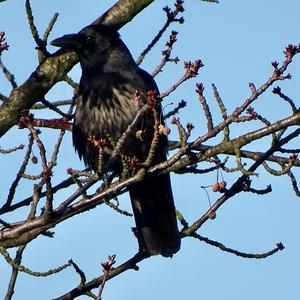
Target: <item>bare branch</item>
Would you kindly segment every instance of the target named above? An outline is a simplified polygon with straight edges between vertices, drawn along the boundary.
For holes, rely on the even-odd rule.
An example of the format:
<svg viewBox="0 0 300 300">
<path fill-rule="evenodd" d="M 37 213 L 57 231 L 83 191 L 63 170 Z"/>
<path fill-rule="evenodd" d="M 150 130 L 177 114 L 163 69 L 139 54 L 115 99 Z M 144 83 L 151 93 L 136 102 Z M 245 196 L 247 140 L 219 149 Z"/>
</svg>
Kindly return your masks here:
<svg viewBox="0 0 300 300">
<path fill-rule="evenodd" d="M 183 18 L 177 19 L 176 16 L 184 11 L 183 5 L 183 1 L 179 0 L 177 0 L 175 5 L 175 9 L 173 12 L 168 6 L 164 8 L 164 10 L 167 14 L 167 18 L 166 22 L 162 28 L 154 38 L 152 41 L 141 54 L 136 61 L 137 64 L 140 65 L 145 57 L 159 40 L 172 22 L 176 22 L 183 23 L 184 19 Z"/>
<path fill-rule="evenodd" d="M 6 294 L 5 296 L 5 300 L 11 300 L 14 293 L 15 286 L 18 274 L 19 269 L 13 266 L 12 268 L 12 272 L 10 280 L 8 285 L 8 289 Z M 24 245 L 19 247 L 16 253 L 16 256 L 14 260 L 16 264 L 20 264 L 21 263 L 23 251 L 25 250 L 26 246 L 27 245 Z"/>
<path fill-rule="evenodd" d="M 115 259 L 116 255 L 110 255 L 109 254 L 108 259 L 105 263 L 101 263 L 102 267 L 103 267 L 103 271 L 104 273 L 102 281 L 99 287 L 99 291 L 98 293 L 97 300 L 102 300 L 102 295 L 106 281 L 107 281 L 108 277 L 113 265 L 114 265 L 116 261 Z"/>
<path fill-rule="evenodd" d="M 17 88 L 17 84 L 15 80 L 15 76 L 11 73 L 3 63 L 1 58 L 1 54 L 0 56 L 0 69 L 2 69 L 2 71 L 7 79 L 10 83 L 12 87 L 13 88 Z"/>
<path fill-rule="evenodd" d="M 30 0 L 26 0 L 25 4 L 27 16 L 31 32 L 34 39 L 37 45 L 37 49 L 39 50 L 39 61 L 42 62 L 42 61 L 45 57 L 49 56 L 49 54 L 46 48 L 46 42 L 40 38 L 38 31 L 34 23 L 34 18 L 32 13 L 32 9 L 30 4 Z"/>
<path fill-rule="evenodd" d="M 57 273 L 60 272 L 70 266 L 72 264 L 68 263 L 53 269 L 51 269 L 45 272 L 39 272 L 33 271 L 28 268 L 24 266 L 19 264 L 19 263 L 12 259 L 6 249 L 1 245 L 0 246 L 0 252 L 4 257 L 7 262 L 14 268 L 21 272 L 22 272 L 26 273 L 35 277 L 46 277 Z"/>
<path fill-rule="evenodd" d="M 29 136 L 29 140 L 27 150 L 22 164 L 18 172 L 16 177 L 9 190 L 9 193 L 7 199 L 5 203 L 1 208 L 0 211 L 3 210 L 4 210 L 11 205 L 13 199 L 19 182 L 25 172 L 27 165 L 29 161 L 32 149 L 33 142 L 33 138 L 31 134 Z"/>
<path fill-rule="evenodd" d="M 277 243 L 276 248 L 264 253 L 255 254 L 242 252 L 225 246 L 221 243 L 202 236 L 196 233 L 195 232 L 192 236 L 197 239 L 206 243 L 210 245 L 218 248 L 223 251 L 234 254 L 241 257 L 245 258 L 256 259 L 263 259 L 275 254 L 279 251 L 285 250 L 284 249 L 284 247 L 282 243 Z"/>
<path fill-rule="evenodd" d="M 91 290 L 98 287 L 102 282 L 104 278 L 104 275 L 102 276 L 94 279 L 86 283 L 75 288 L 69 292 L 59 297 L 54 299 L 55 300 L 70 300 L 82 295 Z M 126 271 L 131 269 L 136 270 L 138 270 L 137 263 L 141 262 L 143 260 L 148 257 L 143 253 L 138 252 L 135 256 L 134 256 L 130 259 L 124 263 L 113 269 L 109 272 L 106 280 L 109 280 L 118 275 Z"/>
<path fill-rule="evenodd" d="M 51 102 L 50 102 L 52 107 L 56 107 L 61 106 L 69 105 L 73 103 L 73 100 L 71 99 L 67 99 L 69 100 L 62 100 Z M 32 109 L 42 109 L 49 108 L 49 105 L 40 103 L 38 103 L 33 106 L 32 105 Z"/>
<path fill-rule="evenodd" d="M 10 149 L 1 149 L 0 147 L 0 153 L 3 154 L 7 154 L 15 152 L 18 150 L 20 150 L 24 148 L 24 145 L 21 144 L 21 145 L 14 147 Z"/>
</svg>

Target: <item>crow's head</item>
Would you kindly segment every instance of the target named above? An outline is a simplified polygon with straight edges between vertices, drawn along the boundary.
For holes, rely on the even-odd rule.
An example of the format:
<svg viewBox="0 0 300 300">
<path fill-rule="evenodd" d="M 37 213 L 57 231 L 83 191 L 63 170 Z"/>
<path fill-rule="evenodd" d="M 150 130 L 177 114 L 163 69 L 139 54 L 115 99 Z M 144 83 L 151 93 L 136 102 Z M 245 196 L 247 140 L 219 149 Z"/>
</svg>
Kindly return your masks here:
<svg viewBox="0 0 300 300">
<path fill-rule="evenodd" d="M 72 50 L 76 52 L 82 64 L 95 64 L 107 61 L 111 53 L 117 49 L 119 51 L 124 51 L 128 52 L 128 50 L 120 38 L 118 32 L 103 25 L 89 25 L 77 33 L 65 35 L 52 41 L 51 45 L 63 48 L 63 49 Z"/>
</svg>

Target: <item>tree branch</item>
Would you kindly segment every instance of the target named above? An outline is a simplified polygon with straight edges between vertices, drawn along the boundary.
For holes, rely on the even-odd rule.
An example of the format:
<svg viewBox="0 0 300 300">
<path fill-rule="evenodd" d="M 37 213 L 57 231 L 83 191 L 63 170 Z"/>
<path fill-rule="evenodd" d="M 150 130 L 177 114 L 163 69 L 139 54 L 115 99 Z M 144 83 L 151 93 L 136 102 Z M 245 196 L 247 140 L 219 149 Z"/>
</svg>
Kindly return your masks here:
<svg viewBox="0 0 300 300">
<path fill-rule="evenodd" d="M 55 300 L 71 300 L 84 294 L 92 289 L 96 288 L 101 284 L 104 277 L 104 275 L 101 275 L 103 276 L 94 279 L 84 284 L 82 284 L 78 286 L 69 292 L 59 297 L 54 299 Z M 148 257 L 143 253 L 138 252 L 135 256 L 134 256 L 130 259 L 117 267 L 113 269 L 109 272 L 106 280 L 109 280 L 125 271 L 132 269 L 134 270 L 138 270 L 138 268 L 136 264 Z"/>
</svg>

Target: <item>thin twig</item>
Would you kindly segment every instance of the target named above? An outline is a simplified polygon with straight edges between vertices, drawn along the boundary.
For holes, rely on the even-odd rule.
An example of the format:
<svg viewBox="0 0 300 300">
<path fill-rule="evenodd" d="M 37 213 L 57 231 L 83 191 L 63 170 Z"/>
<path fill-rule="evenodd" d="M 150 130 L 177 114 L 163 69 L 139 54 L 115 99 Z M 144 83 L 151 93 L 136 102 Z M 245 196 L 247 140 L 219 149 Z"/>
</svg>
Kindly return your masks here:
<svg viewBox="0 0 300 300">
<path fill-rule="evenodd" d="M 80 284 L 85 284 L 86 280 L 86 278 L 85 274 L 73 260 L 71 260 L 73 259 L 69 260 L 69 262 L 73 267 L 75 270 L 78 275 L 79 273 L 80 279 Z"/>
<path fill-rule="evenodd" d="M 55 145 L 52 155 L 51 160 L 49 164 L 49 168 L 52 169 L 57 163 L 57 159 L 60 148 L 63 138 L 65 134 L 65 129 L 62 129 Z M 65 114 L 64 122 L 68 122 L 72 114 L 75 104 L 75 100 L 74 98 L 68 110 L 67 114 Z"/>
<path fill-rule="evenodd" d="M 288 173 L 289 178 L 290 177 L 293 189 L 296 195 L 296 196 L 300 197 L 300 193 L 296 178 L 292 172 L 290 170 Z"/>
<path fill-rule="evenodd" d="M 49 23 L 49 24 L 43 36 L 43 40 L 46 44 L 48 39 L 48 38 L 56 22 L 59 15 L 60 14 L 56 12 L 53 16 Z"/>
<path fill-rule="evenodd" d="M 108 277 L 113 265 L 115 264 L 116 260 L 115 261 L 116 255 L 109 255 L 108 257 L 108 261 L 104 262 L 106 263 L 101 263 L 101 266 L 102 264 L 104 274 L 100 285 L 99 288 L 99 290 L 97 300 L 102 300 L 102 295 L 106 281 L 107 281 Z"/>
<path fill-rule="evenodd" d="M 17 268 L 13 266 L 12 268 L 12 272 L 8 286 L 7 292 L 5 296 L 5 300 L 11 300 L 14 293 L 15 286 L 17 278 L 19 272 L 18 268 Z M 22 260 L 22 254 L 26 247 L 26 245 L 21 245 L 23 246 L 19 246 L 18 250 L 17 250 L 15 259 L 14 260 L 16 264 L 20 264 Z"/>
<path fill-rule="evenodd" d="M 202 106 L 207 122 L 207 128 L 208 132 L 212 131 L 213 127 L 214 127 L 213 122 L 213 118 L 208 104 L 204 95 L 204 87 L 203 83 L 199 83 L 201 84 L 196 84 L 196 91 L 199 96 L 199 100 Z"/>
<path fill-rule="evenodd" d="M 22 143 L 21 145 L 8 149 L 1 149 L 0 147 L 0 154 L 8 154 L 14 152 L 18 151 L 16 150 L 21 150 L 25 147 L 24 146 Z"/>
<path fill-rule="evenodd" d="M 285 250 L 284 249 L 284 247 L 282 243 L 277 243 L 275 248 L 267 252 L 263 253 L 259 253 L 255 254 L 251 253 L 247 253 L 236 250 L 225 246 L 221 243 L 202 236 L 197 233 L 193 233 L 193 237 L 210 245 L 218 248 L 223 251 L 234 254 L 240 257 L 254 259 L 263 259 L 275 254 L 279 251 Z"/>
<path fill-rule="evenodd" d="M 297 111 L 296 105 L 295 105 L 294 101 L 287 96 L 285 95 L 281 92 L 281 88 L 278 86 L 274 88 L 272 92 L 275 94 L 277 94 L 280 98 L 284 100 L 290 105 L 293 112 L 294 113 L 298 112 Z"/>
<path fill-rule="evenodd" d="M 16 190 L 17 187 L 25 171 L 29 161 L 32 149 L 33 143 L 33 139 L 34 141 L 32 134 L 30 134 L 26 153 L 21 166 L 14 181 L 13 182 L 9 190 L 9 193 L 7 199 L 5 203 L 1 208 L 0 211 L 3 209 L 5 210 L 6 208 L 10 206 L 14 197 Z"/>
<path fill-rule="evenodd" d="M 169 41 L 166 43 L 167 49 L 163 51 L 162 52 L 163 57 L 162 60 L 158 66 L 156 67 L 155 68 L 151 74 L 153 78 L 154 77 L 160 72 L 162 72 L 163 69 L 167 62 L 174 62 L 176 65 L 179 61 L 179 57 L 171 58 L 171 51 L 172 53 L 174 43 L 177 41 L 177 36 L 178 32 L 174 31 L 173 30 L 171 34 L 169 37 Z"/>
<path fill-rule="evenodd" d="M 57 107 L 62 106 L 69 105 L 73 103 L 73 99 L 69 99 L 65 100 L 61 100 L 52 102 L 50 102 L 52 107 Z M 44 109 L 49 108 L 49 106 L 41 103 L 38 103 L 31 107 L 33 108 L 30 109 Z"/>
<path fill-rule="evenodd" d="M 30 2 L 30 0 L 26 0 L 25 4 L 27 16 L 31 32 L 34 39 L 37 45 L 39 52 L 39 59 L 40 63 L 45 57 L 49 56 L 49 53 L 46 48 L 46 42 L 40 38 L 38 31 L 34 23 L 34 19 Z"/>
<path fill-rule="evenodd" d="M 140 55 L 135 62 L 139 65 L 141 64 L 145 57 L 151 50 L 156 44 L 162 36 L 163 34 L 172 22 L 176 22 L 183 23 L 185 19 L 181 18 L 176 18 L 178 14 L 183 12 L 184 10 L 183 5 L 183 1 L 177 0 L 175 4 L 175 10 L 173 11 L 172 12 L 168 6 L 163 9 L 166 13 L 167 15 L 167 19 L 165 23 L 162 28 L 154 38 L 152 41 Z"/>
<path fill-rule="evenodd" d="M 8 263 L 13 267 L 17 269 L 18 271 L 23 272 L 35 277 L 46 277 L 57 273 L 60 272 L 70 266 L 72 264 L 68 263 L 53 269 L 51 269 L 45 272 L 39 272 L 33 271 L 26 267 L 18 263 L 13 259 L 10 256 L 7 250 L 1 245 L 0 246 L 0 252 Z"/>
<path fill-rule="evenodd" d="M 29 115 L 25 115 L 20 121 L 21 126 L 24 126 L 28 128 L 32 135 L 39 149 L 42 165 L 42 170 L 43 180 L 46 186 L 46 199 L 45 212 L 47 215 L 52 213 L 53 209 L 53 194 L 51 181 L 52 171 L 51 167 L 48 166 L 47 162 L 46 151 L 45 147 L 43 143 L 39 137 L 39 133 L 34 127 L 32 123 L 32 117 Z"/>
<path fill-rule="evenodd" d="M 178 113 L 179 113 L 179 110 L 185 107 L 186 107 L 187 103 L 186 101 L 182 100 L 181 100 L 174 109 L 164 115 L 164 120 L 165 120 Z"/>
<path fill-rule="evenodd" d="M 69 117 L 68 114 L 67 114 L 63 112 L 60 109 L 59 110 L 57 106 L 50 102 L 45 99 L 42 99 L 41 102 L 44 106 L 45 107 L 46 107 L 54 111 L 63 117 L 67 118 Z"/>
<path fill-rule="evenodd" d="M 7 79 L 10 83 L 13 89 L 17 88 L 18 86 L 15 80 L 15 76 L 11 73 L 3 63 L 1 58 L 1 54 L 0 57 L 0 69 L 2 69 L 2 71 Z"/>
<path fill-rule="evenodd" d="M 203 67 L 204 66 L 201 60 L 197 60 L 192 63 L 191 61 L 184 62 L 184 67 L 186 71 L 184 75 L 179 79 L 177 83 L 176 83 L 170 88 L 165 92 L 160 94 L 159 97 L 162 99 L 168 96 L 173 92 L 182 84 L 186 81 L 197 76 L 198 74 L 199 69 Z"/>
<path fill-rule="evenodd" d="M 3 206 L 0 210 L 0 215 L 13 211 L 21 207 L 26 206 L 27 206 L 32 202 L 33 198 L 34 197 L 30 196 L 8 207 L 3 208 Z M 66 188 L 74 184 L 72 177 L 69 177 L 60 183 L 55 186 L 52 187 L 52 190 L 53 194 L 54 194 L 62 189 Z M 46 192 L 42 192 L 40 195 L 41 198 L 46 196 Z"/>
</svg>

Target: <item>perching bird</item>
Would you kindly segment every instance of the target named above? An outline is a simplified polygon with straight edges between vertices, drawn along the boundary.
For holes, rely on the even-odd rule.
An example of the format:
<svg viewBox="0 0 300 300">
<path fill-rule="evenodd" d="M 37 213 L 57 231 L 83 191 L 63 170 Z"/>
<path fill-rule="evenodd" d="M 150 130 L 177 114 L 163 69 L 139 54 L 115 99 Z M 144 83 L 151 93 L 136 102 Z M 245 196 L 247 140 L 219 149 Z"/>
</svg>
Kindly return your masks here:
<svg viewBox="0 0 300 300">
<path fill-rule="evenodd" d="M 78 55 L 82 70 L 82 74 L 80 82 L 73 131 L 73 143 L 79 155 L 84 161 L 86 165 L 97 172 L 98 166 L 99 148 L 88 140 L 92 137 L 97 140 L 102 139 L 112 139 L 117 142 L 122 134 L 132 122 L 140 109 L 147 100 L 147 92 L 152 91 L 158 91 L 157 85 L 151 75 L 139 68 L 125 44 L 121 40 L 117 31 L 102 25 L 90 25 L 83 29 L 79 33 L 66 35 L 53 41 L 52 45 L 75 51 Z M 136 231 L 141 250 L 150 255 L 160 254 L 167 257 L 171 256 L 180 249 L 180 241 L 169 174 L 164 174 L 137 183 L 129 187 L 129 191 L 136 224 Z M 137 158 L 139 162 L 144 162 L 148 155 L 154 132 L 154 121 L 153 110 L 148 110 L 126 138 L 122 153 L 128 157 Z M 160 135 L 156 153 L 152 163 L 156 164 L 166 160 L 166 149 L 167 140 L 166 136 Z M 121 172 L 120 158 L 108 171 Z M 105 149 L 106 153 L 105 158 L 107 163 L 107 158 L 113 147 L 108 143 Z M 139 101 L 132 100 L 137 92 L 140 97 Z M 139 137 L 135 133 L 139 130 L 143 133 L 143 137 Z M 157 111 L 161 114 L 160 105 Z"/>
</svg>

